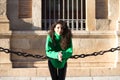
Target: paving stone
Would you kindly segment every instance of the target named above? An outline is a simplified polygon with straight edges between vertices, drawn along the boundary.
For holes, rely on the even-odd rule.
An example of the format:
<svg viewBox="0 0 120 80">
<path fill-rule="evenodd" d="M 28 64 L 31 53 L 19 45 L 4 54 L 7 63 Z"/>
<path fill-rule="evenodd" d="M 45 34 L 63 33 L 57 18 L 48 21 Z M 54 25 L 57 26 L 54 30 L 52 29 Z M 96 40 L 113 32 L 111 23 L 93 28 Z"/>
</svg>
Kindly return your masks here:
<svg viewBox="0 0 120 80">
<path fill-rule="evenodd" d="M 47 80 L 46 77 L 32 77 L 31 80 Z"/>
<path fill-rule="evenodd" d="M 1 80 L 30 80 L 30 78 L 28 77 L 1 77 Z"/>
<path fill-rule="evenodd" d="M 92 80 L 92 77 L 67 77 L 66 80 Z"/>
<path fill-rule="evenodd" d="M 101 77 L 103 76 L 100 76 L 96 77 L 66 77 L 66 80 L 120 80 L 120 76 L 107 76 Z M 46 77 L 0 77 L 0 80 L 52 80 L 50 76 Z"/>
<path fill-rule="evenodd" d="M 120 76 L 106 76 L 104 77 L 93 77 L 93 80 L 120 80 Z"/>
</svg>

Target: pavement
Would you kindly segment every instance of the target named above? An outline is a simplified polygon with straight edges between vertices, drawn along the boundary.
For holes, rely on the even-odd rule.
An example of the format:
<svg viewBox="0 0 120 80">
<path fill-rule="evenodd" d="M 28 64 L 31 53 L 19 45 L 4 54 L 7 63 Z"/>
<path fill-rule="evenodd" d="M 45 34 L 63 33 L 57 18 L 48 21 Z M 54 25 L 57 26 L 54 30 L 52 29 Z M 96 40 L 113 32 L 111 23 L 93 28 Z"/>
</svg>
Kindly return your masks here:
<svg viewBox="0 0 120 80">
<path fill-rule="evenodd" d="M 120 76 L 98 76 L 96 77 L 66 77 L 66 80 L 120 80 Z M 52 80 L 51 77 L 0 77 L 0 80 Z"/>
</svg>

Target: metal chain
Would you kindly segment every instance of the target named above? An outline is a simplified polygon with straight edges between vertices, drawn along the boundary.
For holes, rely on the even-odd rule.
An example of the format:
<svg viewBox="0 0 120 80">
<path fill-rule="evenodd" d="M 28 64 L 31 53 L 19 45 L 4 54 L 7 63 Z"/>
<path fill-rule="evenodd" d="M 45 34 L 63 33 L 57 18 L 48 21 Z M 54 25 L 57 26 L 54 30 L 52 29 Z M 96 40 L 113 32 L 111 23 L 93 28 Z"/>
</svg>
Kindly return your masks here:
<svg viewBox="0 0 120 80">
<path fill-rule="evenodd" d="M 0 52 L 2 52 L 14 54 L 19 55 L 17 56 L 30 57 L 42 59 L 46 59 L 48 58 L 44 55 L 35 55 L 28 53 L 15 51 L 8 49 L 6 49 L 2 47 L 0 47 Z"/>
<path fill-rule="evenodd" d="M 109 49 L 109 50 L 100 51 L 98 52 L 94 52 L 90 54 L 82 54 L 78 55 L 74 55 L 70 58 L 78 59 L 79 58 L 84 58 L 90 56 L 94 56 L 103 55 L 108 52 L 113 52 L 119 50 L 120 50 L 120 46 L 117 46 L 119 47 Z"/>
<path fill-rule="evenodd" d="M 27 57 L 31 57 L 41 59 L 47 59 L 47 56 L 43 55 L 34 55 L 29 53 L 19 52 L 8 49 L 1 47 L 0 48 L 0 52 L 11 53 L 11 54 L 15 54 L 19 56 Z M 94 56 L 103 55 L 108 52 L 113 52 L 119 50 L 120 50 L 120 46 L 117 46 L 119 47 L 109 49 L 107 50 L 96 52 L 94 52 L 90 54 L 86 54 L 74 55 L 69 58 L 75 59 L 82 58 L 84 58 L 90 56 Z"/>
</svg>

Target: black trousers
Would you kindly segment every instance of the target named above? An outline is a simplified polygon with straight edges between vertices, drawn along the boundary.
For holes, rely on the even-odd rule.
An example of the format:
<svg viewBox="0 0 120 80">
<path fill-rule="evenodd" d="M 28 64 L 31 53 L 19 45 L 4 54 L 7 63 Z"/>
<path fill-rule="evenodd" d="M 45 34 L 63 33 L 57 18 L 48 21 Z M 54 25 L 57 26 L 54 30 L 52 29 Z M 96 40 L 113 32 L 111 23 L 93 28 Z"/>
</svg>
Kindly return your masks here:
<svg viewBox="0 0 120 80">
<path fill-rule="evenodd" d="M 51 75 L 52 80 L 65 80 L 66 75 L 67 63 L 65 64 L 64 68 L 58 69 L 53 67 L 53 66 L 49 60 L 48 61 L 49 70 Z"/>
</svg>

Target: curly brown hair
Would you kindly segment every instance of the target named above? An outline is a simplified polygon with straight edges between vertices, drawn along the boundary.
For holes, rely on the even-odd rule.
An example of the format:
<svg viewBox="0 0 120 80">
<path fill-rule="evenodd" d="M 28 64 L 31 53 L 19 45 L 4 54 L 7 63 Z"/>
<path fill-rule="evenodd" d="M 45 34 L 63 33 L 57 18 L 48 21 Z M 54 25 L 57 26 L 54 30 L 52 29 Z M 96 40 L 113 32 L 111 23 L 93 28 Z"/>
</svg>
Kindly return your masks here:
<svg viewBox="0 0 120 80">
<path fill-rule="evenodd" d="M 68 47 L 71 41 L 72 35 L 71 31 L 68 27 L 66 22 L 61 20 L 58 21 L 53 24 L 52 25 L 50 28 L 50 32 L 49 33 L 51 37 L 54 44 L 57 44 L 55 42 L 55 40 L 54 31 L 55 33 L 54 28 L 55 28 L 57 24 L 61 24 L 62 25 L 61 28 L 63 30 L 61 34 L 59 35 L 61 35 L 61 39 L 60 44 L 61 48 L 64 50 Z"/>
</svg>

